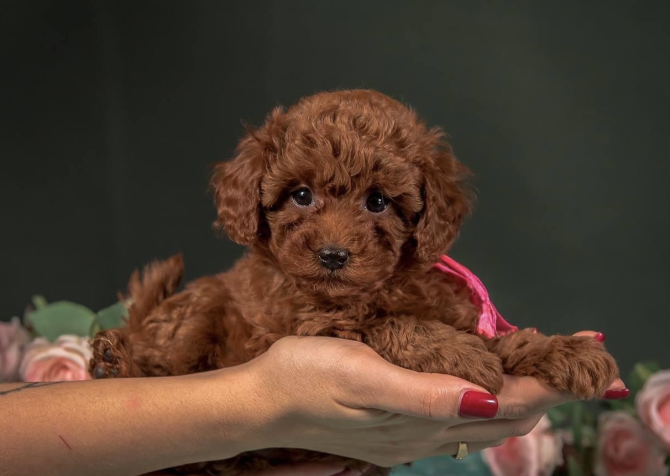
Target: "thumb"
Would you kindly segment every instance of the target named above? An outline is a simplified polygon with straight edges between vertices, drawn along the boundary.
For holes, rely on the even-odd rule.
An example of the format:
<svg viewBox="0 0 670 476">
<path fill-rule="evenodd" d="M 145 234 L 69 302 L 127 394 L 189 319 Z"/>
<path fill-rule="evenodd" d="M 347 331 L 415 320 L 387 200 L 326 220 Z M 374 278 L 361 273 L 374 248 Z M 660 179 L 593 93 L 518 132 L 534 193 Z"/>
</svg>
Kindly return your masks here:
<svg viewBox="0 0 670 476">
<path fill-rule="evenodd" d="M 366 381 L 367 387 L 364 393 L 367 407 L 382 410 L 393 413 L 422 418 L 444 421 L 462 418 L 489 419 L 496 416 L 498 409 L 498 399 L 481 387 L 462 379 L 447 375 L 416 372 L 387 363 L 388 367 L 377 372 L 375 379 Z"/>
</svg>

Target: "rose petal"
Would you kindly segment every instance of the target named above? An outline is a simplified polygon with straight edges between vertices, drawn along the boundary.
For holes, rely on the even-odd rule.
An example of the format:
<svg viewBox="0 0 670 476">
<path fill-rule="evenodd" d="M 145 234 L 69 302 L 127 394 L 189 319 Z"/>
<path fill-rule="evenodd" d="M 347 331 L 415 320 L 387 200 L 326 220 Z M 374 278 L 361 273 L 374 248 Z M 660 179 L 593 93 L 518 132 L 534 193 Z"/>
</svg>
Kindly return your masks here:
<svg viewBox="0 0 670 476">
<path fill-rule="evenodd" d="M 30 338 L 29 334 L 21 325 L 19 317 L 14 317 L 8 323 L 0 322 L 0 382 L 10 380 L 8 381 L 16 380 L 18 376 L 18 368 L 24 349 Z"/>
<path fill-rule="evenodd" d="M 664 464 L 665 456 L 663 452 L 656 444 L 637 419 L 627 413 L 621 412 L 606 412 L 601 415 L 599 421 L 598 444 L 594 474 L 598 476 L 660 476 L 665 474 Z"/>
<path fill-rule="evenodd" d="M 65 335 L 60 337 L 52 344 L 44 339 L 35 339 L 29 346 L 19 368 L 20 375 L 24 381 L 58 381 L 85 380 L 90 378 L 87 370 L 89 361 L 92 356 L 91 349 L 87 339 L 76 336 Z"/>
<path fill-rule="evenodd" d="M 539 464 L 537 456 L 537 440 L 529 435 L 525 437 L 516 437 L 510 438 L 501 446 L 487 449 L 482 452 L 482 457 L 489 467 L 494 476 L 536 476 Z"/>
<path fill-rule="evenodd" d="M 670 451 L 670 371 L 661 371 L 651 376 L 636 397 L 636 408 L 640 419 L 662 444 L 666 450 Z"/>
</svg>

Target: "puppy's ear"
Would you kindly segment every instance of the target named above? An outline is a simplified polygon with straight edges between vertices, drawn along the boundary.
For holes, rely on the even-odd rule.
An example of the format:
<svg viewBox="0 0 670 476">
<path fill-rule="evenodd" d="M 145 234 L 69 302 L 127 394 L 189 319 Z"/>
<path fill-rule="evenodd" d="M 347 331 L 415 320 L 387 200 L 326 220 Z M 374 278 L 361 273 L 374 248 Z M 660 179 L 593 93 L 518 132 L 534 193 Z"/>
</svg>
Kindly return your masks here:
<svg viewBox="0 0 670 476">
<path fill-rule="evenodd" d="M 256 242 L 261 218 L 261 181 L 266 169 L 266 151 L 261 139 L 251 130 L 240 142 L 237 147 L 233 159 L 215 165 L 210 185 L 213 191 L 218 216 L 214 224 L 215 228 L 224 230 L 233 241 L 243 245 L 250 245 Z"/>
<path fill-rule="evenodd" d="M 442 144 L 439 150 L 435 151 L 432 158 L 426 162 L 423 172 L 424 178 L 423 192 L 424 206 L 414 232 L 414 237 L 416 244 L 416 258 L 424 265 L 429 265 L 437 262 L 440 255 L 446 251 L 457 236 L 463 220 L 470 212 L 473 195 L 465 186 L 465 179 L 471 175 L 470 171 L 455 158 L 450 147 L 446 144 Z"/>
</svg>

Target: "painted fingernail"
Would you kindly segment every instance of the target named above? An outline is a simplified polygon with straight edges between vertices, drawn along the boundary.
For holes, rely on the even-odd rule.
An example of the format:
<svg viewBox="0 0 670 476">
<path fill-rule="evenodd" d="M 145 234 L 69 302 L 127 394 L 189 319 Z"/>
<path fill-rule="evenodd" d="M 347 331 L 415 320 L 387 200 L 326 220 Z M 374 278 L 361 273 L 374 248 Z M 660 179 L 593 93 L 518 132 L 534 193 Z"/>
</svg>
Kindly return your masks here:
<svg viewBox="0 0 670 476">
<path fill-rule="evenodd" d="M 598 332 L 592 337 L 599 342 L 604 343 L 606 339 L 606 338 L 605 334 L 601 332 Z"/>
<path fill-rule="evenodd" d="M 615 389 L 607 390 L 602 398 L 609 400 L 618 400 L 628 398 L 630 395 L 630 390 L 626 388 L 622 389 Z"/>
<path fill-rule="evenodd" d="M 462 395 L 459 410 L 459 415 L 463 417 L 488 418 L 492 418 L 496 416 L 498 411 L 498 401 L 496 396 L 491 394 L 474 391 L 467 391 Z"/>
</svg>

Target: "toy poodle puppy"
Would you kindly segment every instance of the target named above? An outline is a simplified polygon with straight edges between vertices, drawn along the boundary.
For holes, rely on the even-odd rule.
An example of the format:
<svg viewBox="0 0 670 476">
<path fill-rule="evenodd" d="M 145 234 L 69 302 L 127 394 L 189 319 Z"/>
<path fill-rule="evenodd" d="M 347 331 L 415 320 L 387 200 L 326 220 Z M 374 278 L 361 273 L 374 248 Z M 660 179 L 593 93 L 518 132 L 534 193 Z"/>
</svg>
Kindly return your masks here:
<svg viewBox="0 0 670 476">
<path fill-rule="evenodd" d="M 497 330 L 481 331 L 482 300 L 474 299 L 468 282 L 435 266 L 450 246 L 470 209 L 471 197 L 465 184 L 469 171 L 457 161 L 440 128 L 428 128 L 410 108 L 380 93 L 364 89 L 321 93 L 303 99 L 287 110 L 275 109 L 260 128 L 250 129 L 238 146 L 233 159 L 216 165 L 211 183 L 218 213 L 215 226 L 225 231 L 231 239 L 248 247 L 248 253 L 228 272 L 195 280 L 177 293 L 184 266 L 180 256 L 148 265 L 141 274 L 135 271 L 129 282 L 130 309 L 126 326 L 97 334 L 90 371 L 95 378 L 181 375 L 238 365 L 260 355 L 283 336 L 330 336 L 364 342 L 393 364 L 416 371 L 450 374 L 475 383 L 496 394 L 502 388 L 504 373 L 538 378 L 551 387 L 584 398 L 599 397 L 619 375 L 615 361 L 595 338 L 544 335 L 530 330 L 516 330 L 500 319 Z M 242 475 L 292 461 L 339 461 L 355 469 L 364 463 L 303 450 L 275 450 L 242 454 L 230 460 L 191 465 L 173 470 L 182 474 Z M 387 475 L 389 469 L 373 467 L 369 475 Z"/>
</svg>

